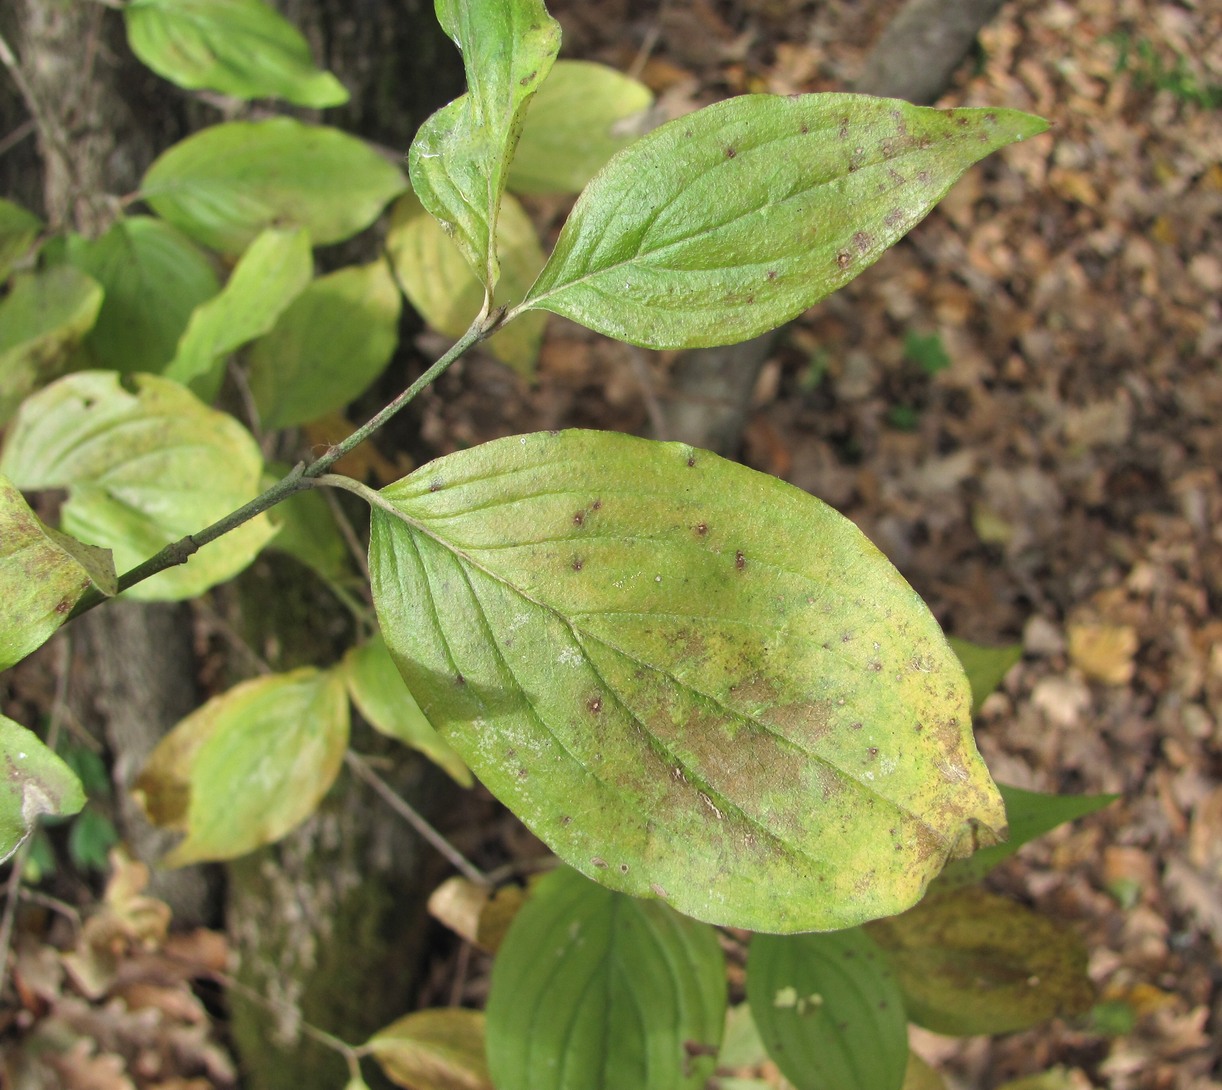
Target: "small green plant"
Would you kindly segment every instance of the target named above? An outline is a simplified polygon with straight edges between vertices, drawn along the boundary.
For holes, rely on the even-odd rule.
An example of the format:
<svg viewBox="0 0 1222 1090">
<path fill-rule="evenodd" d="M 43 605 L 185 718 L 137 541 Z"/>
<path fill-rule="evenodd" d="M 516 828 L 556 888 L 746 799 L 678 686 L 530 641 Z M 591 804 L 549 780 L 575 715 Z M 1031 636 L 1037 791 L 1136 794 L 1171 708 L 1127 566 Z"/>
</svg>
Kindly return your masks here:
<svg viewBox="0 0 1222 1090">
<path fill-rule="evenodd" d="M 472 346 L 488 339 L 512 365 L 529 370 L 546 311 L 638 345 L 668 349 L 730 343 L 773 329 L 853 278 L 917 223 L 973 162 L 1047 126 L 1008 109 L 933 110 L 855 95 L 745 96 L 703 109 L 630 142 L 615 127 L 647 103 L 630 83 L 555 62 L 560 31 L 539 0 L 437 0 L 438 19 L 463 53 L 469 90 L 424 123 L 408 154 L 409 180 L 346 133 L 285 118 L 217 124 L 168 149 L 149 169 L 137 195 L 149 214 L 126 215 L 98 240 L 67 233 L 52 245 L 29 213 L 0 204 L 0 250 L 13 277 L 0 307 L 0 408 L 8 421 L 0 461 L 0 669 L 19 661 L 73 616 L 114 596 L 183 600 L 235 576 L 265 547 L 302 559 L 353 609 L 361 639 L 340 661 L 251 679 L 209 700 L 164 738 L 137 783 L 150 818 L 184 834 L 167 863 L 230 859 L 281 837 L 314 811 L 344 762 L 353 705 L 376 729 L 423 752 L 464 784 L 475 774 L 568 865 L 538 882 L 498 955 L 487 1013 L 418 1012 L 346 1052 L 357 1089 L 364 1055 L 409 1088 L 445 1063 L 498 1090 L 562 1087 L 701 1087 L 716 1068 L 726 1013 L 725 969 L 714 925 L 752 931 L 746 994 L 762 1043 L 799 1088 L 899 1090 L 907 1064 L 906 1019 L 954 1033 L 1008 1030 L 1087 1005 L 1080 950 L 1052 924 L 972 884 L 1007 850 L 1101 802 L 1029 795 L 993 784 L 971 738 L 972 682 L 998 665 L 980 649 L 951 646 L 913 590 L 845 518 L 793 486 L 690 447 L 586 430 L 509 437 L 446 456 L 379 490 L 332 470 Z M 300 36 L 262 4 L 134 0 L 123 9 L 134 51 L 152 68 L 182 85 L 319 106 L 340 101 L 343 88 L 313 68 Z M 298 425 L 343 408 L 381 373 L 395 348 L 401 286 L 454 347 L 346 440 L 275 473 L 252 432 Z M 85 801 L 76 775 L 23 727 L 0 717 L 0 854 L 12 853 L 40 813 L 75 813 Z M 389 258 L 315 277 L 311 250 L 363 232 L 392 200 Z M 505 191 L 584 185 L 550 256 Z M 367 602 L 320 487 L 353 492 L 370 507 Z M 605 166 L 565 173 L 563 103 L 595 83 L 604 88 L 576 113 Z M 213 406 L 237 351 L 251 408 L 246 422 Z M 64 489 L 58 529 L 44 524 L 24 494 Z M 936 347 L 922 342 L 916 363 L 937 369 Z M 233 263 L 222 285 L 215 255 Z"/>
<path fill-rule="evenodd" d="M 1139 89 L 1169 92 L 1182 103 L 1206 109 L 1222 108 L 1222 84 L 1204 82 L 1189 66 L 1187 58 L 1177 54 L 1170 62 L 1149 39 L 1133 37 L 1128 31 L 1118 31 L 1106 39 L 1116 45 L 1118 52 L 1115 68 L 1116 73 L 1129 73 Z"/>
</svg>

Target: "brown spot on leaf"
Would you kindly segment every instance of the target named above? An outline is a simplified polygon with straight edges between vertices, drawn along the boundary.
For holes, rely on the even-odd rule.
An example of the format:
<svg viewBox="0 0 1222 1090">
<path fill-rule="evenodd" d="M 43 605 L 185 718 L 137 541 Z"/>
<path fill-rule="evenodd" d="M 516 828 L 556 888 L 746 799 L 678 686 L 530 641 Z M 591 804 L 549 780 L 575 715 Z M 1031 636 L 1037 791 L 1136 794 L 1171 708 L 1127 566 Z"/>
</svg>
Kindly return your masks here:
<svg viewBox="0 0 1222 1090">
<path fill-rule="evenodd" d="M 597 511 L 601 509 L 602 503 L 600 498 L 596 498 L 593 502 L 591 506 L 591 511 Z"/>
<path fill-rule="evenodd" d="M 735 148 L 731 146 L 727 146 L 725 149 L 725 154 L 726 158 L 731 159 L 736 158 L 737 152 Z"/>
<path fill-rule="evenodd" d="M 574 514 L 572 520 L 575 527 L 580 527 L 584 524 L 585 518 L 584 512 L 579 510 Z"/>
<path fill-rule="evenodd" d="M 864 231 L 857 231 L 852 237 L 852 243 L 857 249 L 859 253 L 864 254 L 868 251 L 873 242 L 872 234 Z"/>
<path fill-rule="evenodd" d="M 803 136 L 809 134 L 809 124 L 803 123 L 800 127 L 800 132 Z"/>
<path fill-rule="evenodd" d="M 584 561 L 582 557 L 574 557 L 571 563 L 571 567 L 574 572 L 579 572 L 583 569 Z"/>
<path fill-rule="evenodd" d="M 697 536 L 705 536 L 708 532 L 708 527 L 706 523 L 701 522 L 694 527 L 694 531 Z"/>
<path fill-rule="evenodd" d="M 836 262 L 840 269 L 847 269 L 851 264 L 853 259 L 851 254 L 847 251 L 841 251 L 837 255 Z"/>
<path fill-rule="evenodd" d="M 839 139 L 844 140 L 848 138 L 849 132 L 849 127 L 850 119 L 847 117 L 841 117 L 838 134 Z"/>
<path fill-rule="evenodd" d="M 566 815 L 561 818 L 561 822 L 562 826 L 566 826 L 571 824 L 572 820 L 571 816 Z"/>
<path fill-rule="evenodd" d="M 772 281 L 776 279 L 778 274 L 776 270 L 767 270 L 766 276 L 769 281 Z"/>
<path fill-rule="evenodd" d="M 457 673 L 455 677 L 455 684 L 459 686 L 464 686 L 466 683 L 466 679 L 461 673 Z"/>
<path fill-rule="evenodd" d="M 689 455 L 686 462 L 687 467 L 691 468 L 695 466 L 696 462 L 694 455 Z"/>
<path fill-rule="evenodd" d="M 668 897 L 668 893 L 664 887 L 656 883 L 651 883 L 650 886 L 651 890 L 660 898 L 664 899 Z"/>
<path fill-rule="evenodd" d="M 886 226 L 893 229 L 902 225 L 907 217 L 905 213 L 900 207 L 895 207 L 888 212 L 883 219 Z"/>
<path fill-rule="evenodd" d="M 746 561 L 744 553 L 740 550 L 736 552 L 735 559 L 735 566 L 737 570 L 741 571 L 745 569 L 746 565 Z"/>
<path fill-rule="evenodd" d="M 429 490 L 432 494 L 438 491 L 443 487 L 443 481 L 439 478 L 434 478 L 429 485 Z"/>
<path fill-rule="evenodd" d="M 592 857 L 591 862 L 593 866 L 599 869 L 606 869 L 608 865 L 601 857 Z"/>
<path fill-rule="evenodd" d="M 600 714 L 602 709 L 602 700 L 600 694 L 595 694 L 587 699 L 586 706 L 590 713 L 596 715 Z"/>
</svg>

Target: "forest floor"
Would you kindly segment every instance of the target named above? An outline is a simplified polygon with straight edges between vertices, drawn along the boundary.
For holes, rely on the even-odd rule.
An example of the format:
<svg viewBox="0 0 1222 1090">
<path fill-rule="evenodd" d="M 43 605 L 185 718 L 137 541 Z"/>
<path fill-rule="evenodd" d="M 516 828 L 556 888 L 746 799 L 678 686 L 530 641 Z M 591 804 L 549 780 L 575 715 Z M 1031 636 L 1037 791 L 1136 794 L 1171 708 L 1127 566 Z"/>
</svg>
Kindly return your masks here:
<svg viewBox="0 0 1222 1090">
<path fill-rule="evenodd" d="M 949 634 L 989 645 L 1021 644 L 1023 656 L 979 714 L 977 741 L 996 779 L 1035 791 L 1118 794 L 1115 804 L 1027 846 L 991 882 L 1080 934 L 1097 994 L 1134 1012 L 1127 1027 L 1060 1021 L 1009 1037 L 953 1039 L 917 1032 L 913 1045 L 955 1088 L 989 1090 L 1008 1080 L 1060 1067 L 1048 1090 L 1203 1090 L 1222 1087 L 1222 312 L 1222 9 L 1202 0 L 1009 0 L 938 105 L 993 105 L 1029 110 L 1053 121 L 1051 133 L 1002 151 L 968 173 L 924 223 L 862 276 L 791 325 L 760 376 L 741 450 L 742 461 L 811 491 L 856 522 L 925 598 Z M 736 93 L 844 90 L 899 3 L 823 4 L 808 0 L 600 0 L 599 4 L 552 3 L 565 29 L 565 56 L 600 60 L 639 75 L 674 115 Z M 513 432 L 590 425 L 648 435 L 658 401 L 671 397 L 672 354 L 642 352 L 553 319 L 533 385 L 479 355 L 461 363 L 421 399 L 423 440 L 438 454 Z M 221 1074 L 226 1063 L 198 1034 L 182 1044 Z M 454 994 L 453 963 L 433 965 L 433 988 Z M 463 961 L 469 994 L 478 994 L 485 964 Z M 186 948 L 180 955 L 205 967 L 217 952 Z M 25 979 L 37 978 L 37 954 L 28 955 Z M 558 221 L 560 211 L 539 203 L 538 215 Z"/>
<path fill-rule="evenodd" d="M 1039 791 L 1119 794 L 1115 804 L 1028 847 L 994 881 L 1082 935 L 1100 997 L 1127 1002 L 1137 1015 L 1132 1031 L 1115 1036 L 1061 1022 L 1001 1039 L 952 1040 L 921 1034 L 915 1045 L 960 1087 L 983 1087 L 1062 1065 L 1065 1087 L 1193 1090 L 1222 1084 L 1222 281 L 1222 7 L 1194 2 L 1011 0 L 938 105 L 999 105 L 1032 111 L 1053 121 L 1051 133 L 1002 151 L 969 173 L 921 226 L 873 267 L 793 325 L 760 376 L 741 458 L 810 491 L 855 521 L 924 596 L 949 633 L 989 645 L 1022 644 L 1023 656 L 978 718 L 978 743 L 998 780 Z M 636 70 L 675 112 L 737 93 L 836 90 L 848 85 L 897 4 L 820 4 L 783 0 L 646 4 L 617 0 L 596 5 L 554 4 L 566 32 L 566 53 Z M 425 434 L 443 449 L 540 427 L 586 425 L 649 433 L 651 400 L 668 398 L 670 357 L 606 341 L 554 320 L 535 388 L 517 383 L 494 363 L 470 362 L 440 386 L 426 414 Z"/>
</svg>

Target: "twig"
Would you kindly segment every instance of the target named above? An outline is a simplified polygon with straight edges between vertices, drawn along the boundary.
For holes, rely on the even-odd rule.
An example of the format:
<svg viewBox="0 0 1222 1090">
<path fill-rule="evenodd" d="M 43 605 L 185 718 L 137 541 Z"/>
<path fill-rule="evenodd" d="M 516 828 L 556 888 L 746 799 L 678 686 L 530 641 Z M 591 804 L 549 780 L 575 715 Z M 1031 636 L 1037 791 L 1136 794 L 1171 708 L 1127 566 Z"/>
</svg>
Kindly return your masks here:
<svg viewBox="0 0 1222 1090">
<path fill-rule="evenodd" d="M 639 383 L 650 424 L 655 438 L 664 441 L 669 438 L 667 431 L 667 421 L 660 405 L 650 372 L 645 359 L 644 350 L 630 345 L 630 358 Z"/>
<path fill-rule="evenodd" d="M 0 140 L 0 156 L 2 156 L 27 137 L 36 131 L 35 123 L 31 117 L 19 125 L 6 136 Z"/>
<path fill-rule="evenodd" d="M 464 856 L 413 808 L 396 793 L 373 769 L 368 761 L 349 750 L 345 755 L 345 760 L 354 773 L 370 785 L 381 798 L 400 816 L 405 820 L 461 873 L 470 880 L 486 887 L 491 885 L 487 876 Z"/>
<path fill-rule="evenodd" d="M 331 490 L 323 490 L 323 495 L 334 517 L 346 544 L 366 583 L 370 582 L 366 549 L 360 540 L 350 520 L 339 503 L 338 499 Z"/>
<path fill-rule="evenodd" d="M 300 1017 L 300 1011 L 286 1004 L 271 999 L 225 972 L 218 970 L 207 970 L 206 976 L 225 989 L 241 996 L 262 1009 L 273 1014 L 290 1013 L 303 1034 L 338 1053 L 343 1057 L 349 1069 L 350 1080 L 357 1081 L 360 1077 L 359 1057 L 364 1054 L 366 1050 L 351 1045 L 326 1031 L 314 1026 Z"/>
</svg>

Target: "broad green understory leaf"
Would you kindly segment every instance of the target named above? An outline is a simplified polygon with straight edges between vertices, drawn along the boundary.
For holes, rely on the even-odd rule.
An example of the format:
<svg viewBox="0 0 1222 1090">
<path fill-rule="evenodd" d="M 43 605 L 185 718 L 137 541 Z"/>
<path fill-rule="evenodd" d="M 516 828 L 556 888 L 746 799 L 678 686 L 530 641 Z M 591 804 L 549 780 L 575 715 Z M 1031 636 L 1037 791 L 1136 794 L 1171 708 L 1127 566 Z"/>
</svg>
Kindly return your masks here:
<svg viewBox="0 0 1222 1090">
<path fill-rule="evenodd" d="M 0 426 L 7 421 L 24 398 L 39 386 L 55 378 L 71 365 L 73 353 L 95 323 L 103 302 L 102 288 L 91 278 L 71 267 L 54 267 L 43 271 L 17 275 L 9 293 L 0 300 Z"/>
<path fill-rule="evenodd" d="M 749 95 L 730 99 L 665 124 L 619 152 L 587 186 L 566 223 L 546 267 L 522 306 L 558 313 L 609 336 L 657 349 L 722 345 L 744 340 L 780 325 L 851 280 L 922 219 L 968 167 L 994 150 L 1046 130 L 1044 120 L 1010 110 L 974 109 L 937 110 L 894 100 L 832 93 L 791 96 Z"/>
<path fill-rule="evenodd" d="M 908 1058 L 907 1023 L 903 1000 L 884 952 L 858 928 L 833 933 L 792 936 L 756 935 L 751 942 L 747 968 L 747 993 L 756 1026 L 771 1058 L 798 1090 L 901 1090 Z"/>
<path fill-rule="evenodd" d="M 401 295 L 385 258 L 368 264 L 343 268 L 312 281 L 281 314 L 273 329 L 253 345 L 248 358 L 248 383 L 263 426 L 276 428 L 304 423 L 340 409 L 362 394 L 386 367 L 397 345 Z"/>
<path fill-rule="evenodd" d="M 462 52 L 468 92 L 433 114 L 420 128 L 409 150 L 409 172 L 413 189 L 423 206 L 449 231 L 490 297 L 499 275 L 495 244 L 498 216 L 509 165 L 520 133 L 527 104 L 550 70 L 560 45 L 560 25 L 548 15 L 542 0 L 436 0 L 437 17 Z"/>
<path fill-rule="evenodd" d="M 437 733 L 426 718 L 398 672 L 380 634 L 365 643 L 350 650 L 343 659 L 342 671 L 353 701 L 363 717 L 379 732 L 423 753 L 462 786 L 469 787 L 472 783 L 471 774 L 460 757 Z"/>
<path fill-rule="evenodd" d="M 952 1035 L 995 1034 L 1026 1029 L 1052 1017 L 1080 1015 L 1089 1008 L 1095 995 L 1086 973 L 1088 952 L 1072 928 L 996 894 L 974 886 L 931 896 L 901 916 L 870 923 L 868 932 L 888 953 L 911 1020 L 932 1031 Z"/>
<path fill-rule="evenodd" d="M 419 1010 L 400 1019 L 376 1033 L 365 1046 L 391 1081 L 410 1090 L 493 1090 L 485 1058 L 485 1015 L 480 1011 L 458 1008 Z"/>
<path fill-rule="evenodd" d="M 80 811 L 86 800 L 80 781 L 68 766 L 32 732 L 5 716 L 0 715 L 0 864 L 11 857 L 32 829 L 40 815 L 71 815 Z"/>
<path fill-rule="evenodd" d="M 578 193 L 610 157 L 644 133 L 646 112 L 653 102 L 652 92 L 642 83 L 610 67 L 586 61 L 558 60 L 531 102 L 510 169 L 508 188 L 521 193 Z"/>
<path fill-rule="evenodd" d="M 938 878 L 938 888 L 950 888 L 977 882 L 998 864 L 1016 852 L 1019 848 L 1060 825 L 1098 811 L 1115 801 L 1117 795 L 1062 795 L 1037 793 L 1002 784 L 999 788 L 1005 803 L 1009 835 L 1005 842 L 987 846 L 967 858 L 952 861 Z"/>
<path fill-rule="evenodd" d="M 29 253 L 43 225 L 38 218 L 19 205 L 0 197 L 0 284 L 7 280 L 14 266 Z"/>
<path fill-rule="evenodd" d="M 386 244 L 398 278 L 410 302 L 433 329 L 456 339 L 464 334 L 484 303 L 484 290 L 451 237 L 410 192 L 399 199 L 393 208 Z M 535 229 L 519 202 L 508 194 L 503 197 L 497 236 L 500 276 L 494 298 L 496 304 L 521 301 L 543 265 L 544 258 Z M 494 334 L 486 346 L 498 358 L 526 377 L 534 373 L 547 315 L 537 312 L 525 314 Z"/>
<path fill-rule="evenodd" d="M 242 253 L 260 232 L 269 227 L 306 227 L 315 246 L 339 242 L 365 229 L 375 220 L 385 205 L 407 187 L 402 173 L 358 139 L 333 128 L 309 125 L 285 117 L 255 122 L 231 122 L 208 127 L 168 149 L 151 165 L 141 184 L 141 195 L 157 213 L 200 243 L 230 256 Z"/>
<path fill-rule="evenodd" d="M 425 714 L 483 782 L 565 861 L 613 889 L 666 901 L 695 918 L 765 931 L 833 930 L 913 905 L 948 858 L 1004 831 L 1004 806 L 972 742 L 967 681 L 933 618 L 914 591 L 849 521 L 802 490 L 703 451 L 610 433 L 572 431 L 506 438 L 439 459 L 383 490 L 373 511 L 370 564 L 373 594 L 386 644 Z"/>
<path fill-rule="evenodd" d="M 258 495 L 263 460 L 253 437 L 234 418 L 206 406 L 186 389 L 160 376 L 140 374 L 122 380 L 115 373 L 90 371 L 67 376 L 27 399 L 9 429 L 0 456 L 0 471 L 24 491 L 67 488 L 69 494 L 61 510 L 61 530 L 81 540 L 113 550 L 117 570 L 124 572 L 189 534 L 201 530 Z M 196 552 L 186 563 L 157 574 L 126 592 L 131 597 L 152 600 L 192 598 L 245 568 L 275 530 L 263 514 Z"/>
<path fill-rule="evenodd" d="M 615 1090 L 701 1090 L 711 1074 L 724 1026 L 726 1003 L 724 958 L 713 929 L 672 912 L 662 903 L 633 899 L 591 883 L 566 867 L 542 878 L 512 924 L 494 962 L 487 1011 L 488 1064 L 497 1090 L 564 1090 L 581 1087 Z"/>
<path fill-rule="evenodd" d="M 138 216 L 117 221 L 102 237 L 92 241 L 76 234 L 67 239 L 67 261 L 97 281 L 105 292 L 100 313 L 85 342 L 94 367 L 128 373 L 136 371 L 158 372 L 171 360 L 193 310 L 219 292 L 217 274 L 209 257 L 176 228 L 154 217 Z"/>
<path fill-rule="evenodd" d="M 348 102 L 348 92 L 333 75 L 315 68 L 307 42 L 297 29 L 261 0 L 131 0 L 123 9 L 129 44 L 138 58 L 158 75 L 186 89 L 209 89 L 243 99 L 276 97 L 303 107 L 323 108 Z"/>
<path fill-rule="evenodd" d="M 1009 671 L 1022 657 L 1022 644 L 993 647 L 978 645 L 962 639 L 951 637 L 948 641 L 964 667 L 972 692 L 972 713 L 977 713 L 989 695 L 995 691 Z"/>
<path fill-rule="evenodd" d="M 228 356 L 244 344 L 269 332 L 292 302 L 304 292 L 313 273 L 309 234 L 303 229 L 269 229 L 259 234 L 240 258 L 222 292 L 198 306 L 191 315 L 172 360 L 164 367 L 164 376 L 192 389 L 203 401 L 212 402 L 220 388 Z"/>
<path fill-rule="evenodd" d="M 117 592 L 113 559 L 106 550 L 92 547 L 60 533 L 42 523 L 9 480 L 0 475 L 0 601 L 4 602 L 3 622 L 0 626 L 0 671 L 9 668 L 43 643 L 67 620 L 74 606 L 88 589 L 95 588 L 108 596 Z"/>
<path fill-rule="evenodd" d="M 337 776 L 347 747 L 349 724 L 347 692 L 339 672 L 304 668 L 289 673 L 258 677 L 215 697 L 178 724 L 158 745 L 135 783 L 135 796 L 153 823 L 187 835 L 163 860 L 167 866 L 234 858 L 279 839 L 311 815 Z"/>
</svg>

